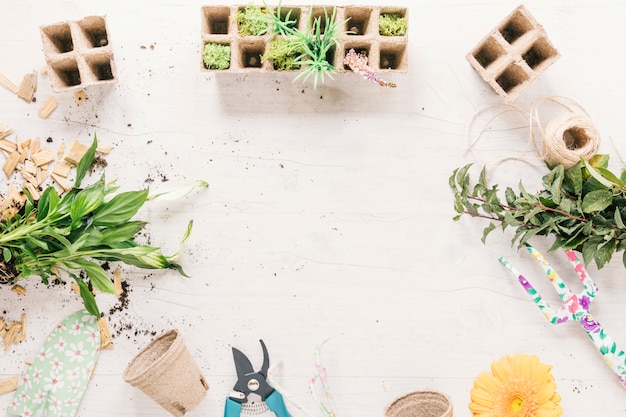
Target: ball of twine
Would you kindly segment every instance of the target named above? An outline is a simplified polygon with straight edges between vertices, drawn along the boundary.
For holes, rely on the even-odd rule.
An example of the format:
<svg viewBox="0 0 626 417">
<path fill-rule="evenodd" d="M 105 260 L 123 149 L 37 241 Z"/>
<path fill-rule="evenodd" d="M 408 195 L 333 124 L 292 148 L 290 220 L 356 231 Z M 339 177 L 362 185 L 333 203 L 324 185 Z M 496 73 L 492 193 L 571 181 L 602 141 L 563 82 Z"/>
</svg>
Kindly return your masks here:
<svg viewBox="0 0 626 417">
<path fill-rule="evenodd" d="M 562 165 L 566 168 L 570 168 L 582 159 L 588 160 L 596 154 L 600 143 L 600 135 L 593 123 L 587 116 L 575 113 L 566 113 L 556 117 L 548 123 L 543 134 L 543 142 L 542 151 L 544 161 L 552 165 Z"/>
<path fill-rule="evenodd" d="M 389 405 L 385 411 L 385 417 L 453 417 L 453 408 L 452 403 L 446 395 L 440 392 L 434 391 L 416 391 L 408 394 L 397 399 Z"/>
</svg>

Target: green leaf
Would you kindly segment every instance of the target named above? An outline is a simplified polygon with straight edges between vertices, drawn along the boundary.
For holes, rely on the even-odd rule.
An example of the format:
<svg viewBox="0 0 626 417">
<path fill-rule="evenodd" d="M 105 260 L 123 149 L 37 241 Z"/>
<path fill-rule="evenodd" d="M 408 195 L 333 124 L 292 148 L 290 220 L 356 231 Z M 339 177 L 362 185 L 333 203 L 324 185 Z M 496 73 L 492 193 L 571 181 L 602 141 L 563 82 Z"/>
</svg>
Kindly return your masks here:
<svg viewBox="0 0 626 417">
<path fill-rule="evenodd" d="M 578 163 L 570 169 L 565 172 L 565 177 L 568 185 L 570 185 L 572 189 L 571 192 L 576 195 L 580 195 L 582 192 L 583 181 L 581 165 Z"/>
<path fill-rule="evenodd" d="M 604 168 L 596 168 L 598 172 L 602 175 L 602 177 L 606 179 L 615 185 L 621 188 L 623 187 L 623 183 L 620 178 L 616 176 L 610 171 Z"/>
<path fill-rule="evenodd" d="M 10 249 L 7 248 L 3 248 L 3 256 L 4 262 L 8 262 L 10 261 L 12 257 L 12 253 L 11 253 Z"/>
<path fill-rule="evenodd" d="M 98 144 L 97 137 L 94 133 L 94 139 L 91 146 L 88 149 L 79 162 L 76 169 L 76 178 L 74 182 L 74 188 L 80 188 L 81 183 L 86 174 L 93 163 L 95 156 L 95 152 Z"/>
<path fill-rule="evenodd" d="M 596 190 L 588 193 L 584 196 L 582 203 L 582 208 L 584 213 L 589 213 L 602 211 L 611 205 L 613 196 L 612 192 L 608 190 Z"/>
<path fill-rule="evenodd" d="M 602 246 L 598 245 L 597 249 L 594 254 L 594 259 L 598 268 L 601 269 L 611 258 L 616 248 L 616 244 L 614 240 L 610 240 L 603 245 Z"/>
<path fill-rule="evenodd" d="M 83 279 L 74 275 L 75 274 L 70 274 L 78 284 L 80 292 L 80 295 L 83 300 L 84 305 L 86 310 L 91 314 L 99 318 L 100 317 L 100 313 L 94 296 Z"/>
<path fill-rule="evenodd" d="M 65 264 L 74 268 L 77 266 L 85 271 L 89 277 L 90 281 L 95 289 L 103 292 L 115 294 L 116 290 L 114 285 L 111 279 L 102 268 L 102 267 L 94 262 L 83 259 L 76 259 L 71 262 Z"/>
<path fill-rule="evenodd" d="M 89 214 L 102 205 L 104 197 L 104 180 L 102 177 L 99 181 L 88 187 L 78 192 L 75 197 L 70 210 L 70 216 L 72 220 L 72 228 L 78 227 L 82 221 L 83 217 Z"/>
<path fill-rule="evenodd" d="M 481 240 L 484 245 L 486 241 L 486 239 L 489 233 L 496 229 L 496 227 L 493 222 L 490 222 L 488 226 L 485 228 L 484 228 Z"/>
<path fill-rule="evenodd" d="M 147 222 L 139 221 L 124 222 L 118 226 L 105 228 L 101 232 L 100 245 L 112 246 L 118 243 L 132 239 L 136 234 L 144 228 Z"/>
<path fill-rule="evenodd" d="M 614 220 L 617 227 L 621 229 L 622 229 L 626 228 L 626 225 L 624 225 L 620 211 L 619 207 L 618 206 L 615 210 L 614 216 Z"/>
<path fill-rule="evenodd" d="M 606 169 L 608 166 L 609 160 L 609 156 L 605 154 L 597 154 L 595 155 L 589 159 L 589 165 L 593 166 L 595 168 L 602 168 Z"/>
<path fill-rule="evenodd" d="M 96 226 L 105 226 L 118 225 L 131 219 L 144 204 L 148 196 L 148 190 L 141 190 L 121 193 L 115 196 L 109 201 L 100 206 L 94 213 L 93 224 Z"/>
<path fill-rule="evenodd" d="M 610 189 L 613 185 L 613 183 L 609 180 L 605 178 L 588 162 L 583 159 L 583 162 L 585 166 L 589 172 L 591 176 L 604 186 Z"/>
</svg>

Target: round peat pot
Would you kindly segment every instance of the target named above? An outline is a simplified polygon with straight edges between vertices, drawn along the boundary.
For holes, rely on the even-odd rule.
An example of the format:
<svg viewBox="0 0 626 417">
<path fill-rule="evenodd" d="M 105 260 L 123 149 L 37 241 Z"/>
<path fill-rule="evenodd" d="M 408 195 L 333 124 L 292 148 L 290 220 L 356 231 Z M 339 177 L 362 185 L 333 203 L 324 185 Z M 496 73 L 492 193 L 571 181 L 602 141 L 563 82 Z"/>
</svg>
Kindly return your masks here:
<svg viewBox="0 0 626 417">
<path fill-rule="evenodd" d="M 177 330 L 170 330 L 154 338 L 147 346 L 142 349 L 128 365 L 123 374 L 124 380 L 131 385 L 138 388 L 173 415 L 179 417 L 196 407 L 206 395 L 208 386 L 197 365 L 187 348 L 182 337 Z"/>
<path fill-rule="evenodd" d="M 452 403 L 446 395 L 436 391 L 417 391 L 408 394 L 397 399 L 389 405 L 385 411 L 385 417 L 453 417 L 453 408 Z"/>
</svg>

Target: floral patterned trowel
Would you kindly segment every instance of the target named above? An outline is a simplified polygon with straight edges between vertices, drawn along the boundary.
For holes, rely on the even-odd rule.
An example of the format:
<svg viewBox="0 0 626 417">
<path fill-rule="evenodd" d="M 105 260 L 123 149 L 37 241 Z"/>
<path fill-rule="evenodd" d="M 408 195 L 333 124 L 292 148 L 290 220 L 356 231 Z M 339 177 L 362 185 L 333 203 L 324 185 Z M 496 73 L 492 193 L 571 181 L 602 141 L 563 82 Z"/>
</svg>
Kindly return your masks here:
<svg viewBox="0 0 626 417">
<path fill-rule="evenodd" d="M 18 415 L 22 417 L 33 417 L 37 416 L 54 417 L 69 417 L 75 415 L 94 369 L 100 350 L 100 331 L 95 317 L 84 310 L 71 315 L 58 324 L 50 334 L 28 370 L 24 374 L 7 410 L 8 415 Z"/>
</svg>

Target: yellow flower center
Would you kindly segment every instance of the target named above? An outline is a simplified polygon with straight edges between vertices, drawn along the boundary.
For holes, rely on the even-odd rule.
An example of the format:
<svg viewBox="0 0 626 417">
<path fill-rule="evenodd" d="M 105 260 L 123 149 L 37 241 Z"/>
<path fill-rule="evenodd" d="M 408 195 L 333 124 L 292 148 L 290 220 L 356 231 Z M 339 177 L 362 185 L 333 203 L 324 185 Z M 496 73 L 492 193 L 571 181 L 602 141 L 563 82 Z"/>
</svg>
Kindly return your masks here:
<svg viewBox="0 0 626 417">
<path fill-rule="evenodd" d="M 539 407 L 537 400 L 537 388 L 532 381 L 522 378 L 512 378 L 504 382 L 494 397 L 494 415 L 501 417 L 534 417 Z"/>
<path fill-rule="evenodd" d="M 522 409 L 523 405 L 523 400 L 520 398 L 514 398 L 511 403 L 511 410 L 516 413 L 517 413 Z"/>
</svg>

